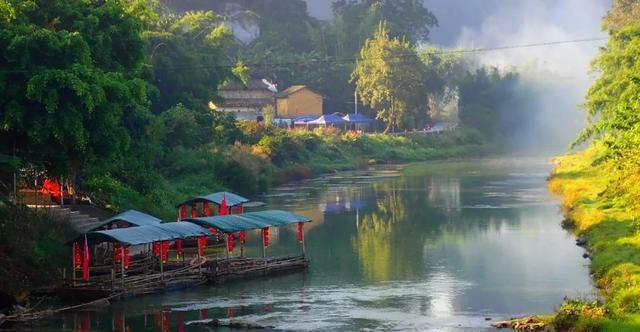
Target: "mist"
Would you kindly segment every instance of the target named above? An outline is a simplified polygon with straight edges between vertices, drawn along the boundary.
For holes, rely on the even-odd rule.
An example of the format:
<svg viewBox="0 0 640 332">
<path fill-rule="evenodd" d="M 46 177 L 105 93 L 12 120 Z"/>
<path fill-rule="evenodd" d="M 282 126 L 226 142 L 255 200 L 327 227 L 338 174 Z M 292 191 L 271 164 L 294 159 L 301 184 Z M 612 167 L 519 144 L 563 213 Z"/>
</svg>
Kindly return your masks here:
<svg viewBox="0 0 640 332">
<path fill-rule="evenodd" d="M 564 151 L 583 125 L 585 117 L 580 107 L 589 86 L 595 77 L 590 72 L 590 64 L 605 41 L 582 42 L 481 52 L 475 54 L 480 64 L 496 66 L 505 70 L 515 68 L 521 75 L 522 92 L 535 95 L 521 98 L 529 101 L 519 107 L 526 107 L 530 115 L 526 130 L 509 142 L 513 150 L 546 155 Z M 436 15 L 440 25 L 432 29 L 429 42 L 444 47 L 460 46 L 466 49 L 501 47 L 605 37 L 606 33 L 600 31 L 600 21 L 611 5 L 611 0 L 569 0 L 563 1 L 543 0 L 508 1 L 500 0 L 425 0 L 424 4 Z M 320 19 L 331 18 L 331 1 L 307 0 L 310 13 Z"/>
</svg>

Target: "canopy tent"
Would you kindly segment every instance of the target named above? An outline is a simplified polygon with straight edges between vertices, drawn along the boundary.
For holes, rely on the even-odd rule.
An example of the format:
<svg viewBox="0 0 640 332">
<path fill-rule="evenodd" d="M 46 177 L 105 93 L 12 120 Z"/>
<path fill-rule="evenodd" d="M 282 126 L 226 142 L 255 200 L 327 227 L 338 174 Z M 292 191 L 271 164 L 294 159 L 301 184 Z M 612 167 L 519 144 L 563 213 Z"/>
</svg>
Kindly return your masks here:
<svg viewBox="0 0 640 332">
<path fill-rule="evenodd" d="M 296 125 L 304 125 L 308 123 L 308 122 L 316 119 L 319 117 L 312 115 L 301 115 L 303 116 L 299 116 L 293 119 L 293 124 Z"/>
<path fill-rule="evenodd" d="M 205 228 L 193 223 L 172 222 L 155 225 L 151 225 L 90 232 L 86 234 L 87 239 L 90 243 L 113 242 L 125 245 L 135 245 L 151 243 L 159 241 L 167 241 L 179 239 L 183 239 L 200 236 L 212 236 L 212 234 Z M 85 235 L 83 235 L 68 243 L 82 241 Z"/>
<path fill-rule="evenodd" d="M 311 220 L 306 217 L 289 212 L 280 210 L 267 210 L 265 211 L 253 212 L 241 214 L 183 219 L 184 221 L 208 227 L 213 227 L 225 233 L 231 233 L 239 231 L 258 229 L 275 226 L 282 226 L 302 222 L 310 222 Z"/>
<path fill-rule="evenodd" d="M 343 117 L 343 121 L 344 120 L 351 123 L 368 123 L 372 121 L 372 120 L 365 116 L 361 114 L 359 114 L 349 113 Z"/>
<path fill-rule="evenodd" d="M 161 224 L 161 220 L 155 217 L 139 211 L 135 210 L 128 210 L 112 217 L 99 222 L 98 224 L 91 227 L 83 231 L 82 233 L 87 233 L 104 227 L 114 223 L 122 221 L 126 222 L 135 226 L 140 226 L 157 225 Z"/>
<path fill-rule="evenodd" d="M 339 116 L 331 114 L 332 115 L 324 115 L 314 120 L 308 122 L 305 124 L 312 125 L 340 125 L 345 123 L 346 121 L 342 118 Z"/>
<path fill-rule="evenodd" d="M 190 205 L 195 203 L 206 202 L 212 202 L 220 206 L 224 197 L 226 200 L 226 206 L 231 207 L 249 202 L 249 199 L 243 197 L 233 193 L 227 192 L 217 192 L 204 196 L 198 196 L 185 201 L 180 203 L 176 207 L 178 208 L 184 205 Z"/>
</svg>

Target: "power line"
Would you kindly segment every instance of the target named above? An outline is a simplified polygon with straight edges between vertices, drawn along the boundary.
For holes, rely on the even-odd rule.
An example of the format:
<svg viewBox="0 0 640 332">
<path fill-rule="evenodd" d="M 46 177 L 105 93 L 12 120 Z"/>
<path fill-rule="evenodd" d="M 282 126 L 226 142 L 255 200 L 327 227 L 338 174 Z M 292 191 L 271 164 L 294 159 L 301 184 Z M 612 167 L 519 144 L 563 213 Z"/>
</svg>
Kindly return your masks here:
<svg viewBox="0 0 640 332">
<path fill-rule="evenodd" d="M 456 54 L 463 54 L 478 53 L 514 49 L 518 49 L 538 47 L 591 42 L 607 40 L 607 36 L 590 38 L 545 42 L 488 47 L 467 49 L 459 49 L 441 50 L 426 52 L 422 52 L 418 55 L 433 55 Z M 315 64 L 344 63 L 351 63 L 357 61 L 360 57 L 354 57 L 332 58 L 329 57 L 324 59 L 310 59 L 302 61 L 276 62 L 265 62 L 245 63 L 249 67 L 272 67 L 295 66 Z M 231 68 L 235 67 L 235 64 L 228 64 L 224 65 L 182 66 L 174 67 L 177 69 L 204 69 Z M 50 69 L 0 69 L 0 72 L 11 73 L 25 73 L 42 71 Z M 415 55 L 412 53 L 401 55 L 395 55 L 394 58 L 398 58 Z M 50 70 L 55 70 L 55 67 Z"/>
</svg>

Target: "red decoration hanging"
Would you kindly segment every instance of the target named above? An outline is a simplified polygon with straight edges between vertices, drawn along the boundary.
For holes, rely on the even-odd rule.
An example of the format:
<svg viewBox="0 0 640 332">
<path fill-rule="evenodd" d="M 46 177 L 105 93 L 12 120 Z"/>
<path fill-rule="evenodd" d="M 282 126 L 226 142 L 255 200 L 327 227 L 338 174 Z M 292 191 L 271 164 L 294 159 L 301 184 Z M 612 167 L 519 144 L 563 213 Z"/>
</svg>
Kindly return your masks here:
<svg viewBox="0 0 640 332">
<path fill-rule="evenodd" d="M 226 195 L 225 197 L 224 195 L 220 205 L 219 210 L 219 215 L 227 215 L 228 213 L 228 208 L 226 199 Z"/>
<path fill-rule="evenodd" d="M 242 214 L 243 212 L 243 205 L 238 205 L 237 208 L 237 212 L 238 214 Z"/>
<path fill-rule="evenodd" d="M 191 216 L 192 218 L 196 218 L 198 217 L 197 208 L 196 204 L 194 204 L 196 203 L 192 204 L 191 209 Z"/>
<path fill-rule="evenodd" d="M 130 264 L 129 246 L 125 246 L 123 249 L 123 264 L 125 269 L 128 269 Z"/>
<path fill-rule="evenodd" d="M 183 255 L 182 240 L 178 239 L 177 241 L 176 239 L 176 246 L 177 256 L 181 256 Z"/>
<path fill-rule="evenodd" d="M 234 249 L 234 245 L 235 237 L 233 233 L 229 233 L 227 239 L 227 248 L 229 252 L 229 253 L 233 253 Z"/>
<path fill-rule="evenodd" d="M 244 245 L 246 240 L 246 232 L 244 231 L 240 231 L 238 237 L 240 244 Z"/>
<path fill-rule="evenodd" d="M 204 251 L 206 246 L 207 240 L 205 236 L 199 236 L 197 240 L 197 247 L 198 255 L 202 256 L 204 255 Z"/>
<path fill-rule="evenodd" d="M 89 279 L 89 251 L 88 247 L 87 236 L 85 235 L 84 241 L 83 260 L 82 264 L 83 272 L 83 280 L 88 281 Z"/>
<path fill-rule="evenodd" d="M 161 258 L 164 264 L 165 263 L 168 261 L 168 254 L 170 242 L 168 241 L 163 241 L 162 244 Z"/>
<path fill-rule="evenodd" d="M 301 222 L 299 222 L 297 226 L 298 230 L 298 241 L 301 245 L 303 243 L 304 239 L 303 223 Z"/>
<path fill-rule="evenodd" d="M 263 228 L 262 228 L 263 246 L 265 248 L 267 248 L 269 245 L 269 228 L 267 227 Z"/>
<path fill-rule="evenodd" d="M 216 228 L 212 227 L 209 227 L 208 229 L 213 235 L 217 235 L 218 232 Z"/>
<path fill-rule="evenodd" d="M 209 202 L 204 202 L 203 204 L 204 216 L 207 217 L 211 215 L 211 212 Z"/>
<path fill-rule="evenodd" d="M 73 250 L 74 264 L 75 268 L 79 268 L 82 267 L 82 250 L 79 242 L 74 242 L 73 245 Z"/>
<path fill-rule="evenodd" d="M 153 245 L 153 255 L 156 256 L 160 256 L 161 247 L 160 242 L 153 242 L 152 247 Z"/>
<path fill-rule="evenodd" d="M 182 205 L 180 209 L 180 213 L 181 219 L 186 219 L 187 217 L 187 210 L 186 205 Z"/>
<path fill-rule="evenodd" d="M 177 315 L 177 318 L 178 332 L 183 332 L 185 331 L 184 318 L 184 312 L 180 311 L 179 311 Z"/>
<path fill-rule="evenodd" d="M 115 243 L 113 247 L 114 261 L 116 263 L 122 262 L 121 261 L 122 258 L 121 247 L 119 243 Z"/>
</svg>

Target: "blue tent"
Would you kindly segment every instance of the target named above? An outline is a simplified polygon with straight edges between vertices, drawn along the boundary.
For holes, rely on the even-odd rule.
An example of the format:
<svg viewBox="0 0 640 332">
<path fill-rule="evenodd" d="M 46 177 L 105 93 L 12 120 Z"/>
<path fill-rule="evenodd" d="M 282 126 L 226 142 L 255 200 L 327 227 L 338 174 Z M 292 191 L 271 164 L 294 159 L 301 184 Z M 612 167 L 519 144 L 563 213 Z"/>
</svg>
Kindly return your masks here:
<svg viewBox="0 0 640 332">
<path fill-rule="evenodd" d="M 293 119 L 293 124 L 304 124 L 317 118 L 317 116 L 309 115 L 301 115 L 303 116 L 299 116 Z"/>
<path fill-rule="evenodd" d="M 308 125 L 340 125 L 345 123 L 346 121 L 342 118 L 336 115 L 324 115 L 312 121 L 307 122 Z"/>
<path fill-rule="evenodd" d="M 343 117 L 344 120 L 350 123 L 368 123 L 372 121 L 372 120 L 365 116 L 361 114 L 359 114 L 349 113 Z"/>
</svg>

